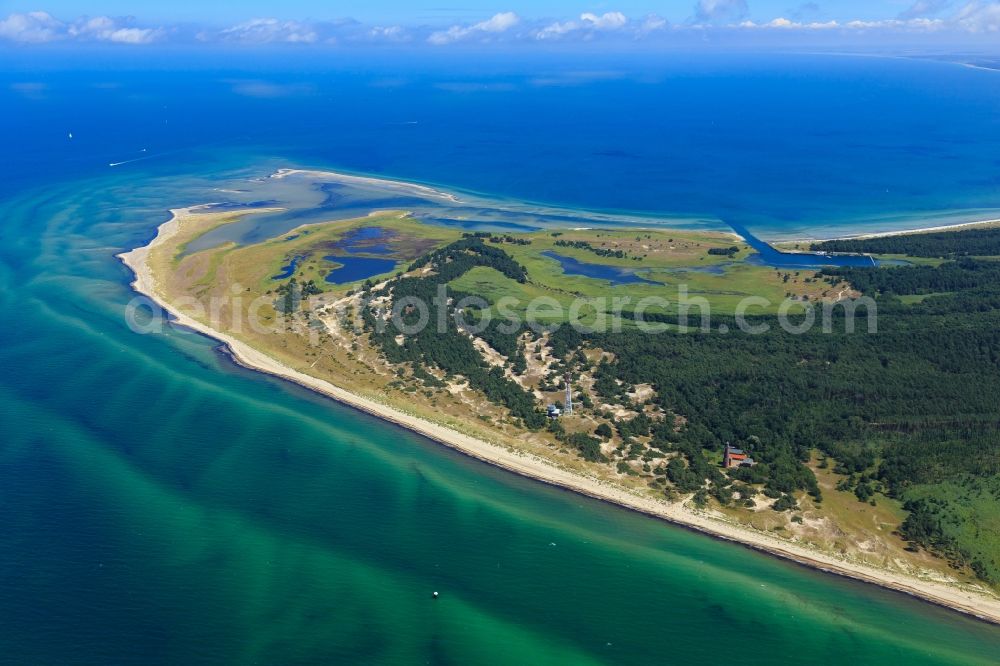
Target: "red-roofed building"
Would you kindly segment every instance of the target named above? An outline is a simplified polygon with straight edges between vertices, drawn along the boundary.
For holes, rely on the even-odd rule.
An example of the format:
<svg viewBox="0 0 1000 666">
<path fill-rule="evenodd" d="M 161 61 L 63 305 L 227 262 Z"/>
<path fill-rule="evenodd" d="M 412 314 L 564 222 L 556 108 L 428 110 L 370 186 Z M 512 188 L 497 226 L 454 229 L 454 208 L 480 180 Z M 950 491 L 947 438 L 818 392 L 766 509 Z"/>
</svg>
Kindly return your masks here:
<svg viewBox="0 0 1000 666">
<path fill-rule="evenodd" d="M 753 466 L 755 462 L 744 450 L 733 447 L 727 443 L 725 449 L 723 462 L 723 466 L 728 469 L 744 466 Z"/>
</svg>

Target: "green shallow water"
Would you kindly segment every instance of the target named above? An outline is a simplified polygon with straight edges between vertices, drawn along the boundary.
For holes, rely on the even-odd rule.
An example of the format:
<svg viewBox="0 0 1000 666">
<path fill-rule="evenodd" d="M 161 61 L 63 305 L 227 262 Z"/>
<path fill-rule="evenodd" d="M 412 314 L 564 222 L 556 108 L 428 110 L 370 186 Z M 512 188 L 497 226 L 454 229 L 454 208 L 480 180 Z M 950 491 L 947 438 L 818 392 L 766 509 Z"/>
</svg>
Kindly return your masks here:
<svg viewBox="0 0 1000 666">
<path fill-rule="evenodd" d="M 1000 655 L 1000 630 L 898 595 L 814 572 L 502 472 L 280 381 L 235 367 L 204 337 L 173 328 L 156 335 L 136 335 L 123 322 L 130 275 L 112 254 L 147 241 L 169 205 L 197 202 L 208 193 L 194 180 L 149 177 L 144 180 L 104 179 L 22 193 L 4 202 L 0 241 L 0 368 L 0 664 L 288 663 L 473 663 L 882 664 L 995 663 Z"/>
</svg>

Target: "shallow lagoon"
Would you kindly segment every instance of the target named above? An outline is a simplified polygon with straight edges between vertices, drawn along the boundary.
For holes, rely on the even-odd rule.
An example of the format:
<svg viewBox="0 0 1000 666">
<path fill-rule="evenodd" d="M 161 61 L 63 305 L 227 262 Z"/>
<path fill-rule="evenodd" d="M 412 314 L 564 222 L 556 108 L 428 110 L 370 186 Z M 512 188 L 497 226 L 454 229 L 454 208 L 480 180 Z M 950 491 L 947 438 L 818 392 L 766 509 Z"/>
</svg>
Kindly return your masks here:
<svg viewBox="0 0 1000 666">
<path fill-rule="evenodd" d="M 552 251 L 542 252 L 542 256 L 557 260 L 560 264 L 564 273 L 568 275 L 580 276 L 607 281 L 613 285 L 636 284 L 647 284 L 662 285 L 662 283 L 653 281 L 640 276 L 637 270 L 587 262 L 583 262 L 573 258 L 564 256 Z"/>
<path fill-rule="evenodd" d="M 360 227 L 343 235 L 337 243 L 337 248 L 352 254 L 390 254 L 392 251 L 386 242 L 375 243 L 371 241 L 387 241 L 391 238 L 392 234 L 382 227 Z"/>
<path fill-rule="evenodd" d="M 394 259 L 375 258 L 351 256 L 335 256 L 331 255 L 323 258 L 329 261 L 341 264 L 341 266 L 332 270 L 325 279 L 326 282 L 334 284 L 345 284 L 364 280 L 393 270 L 397 263 Z"/>
<path fill-rule="evenodd" d="M 298 264 L 306 257 L 299 255 L 294 257 L 293 257 L 289 263 L 281 268 L 281 272 L 272 277 L 273 280 L 283 280 L 292 277 L 297 269 Z"/>
</svg>

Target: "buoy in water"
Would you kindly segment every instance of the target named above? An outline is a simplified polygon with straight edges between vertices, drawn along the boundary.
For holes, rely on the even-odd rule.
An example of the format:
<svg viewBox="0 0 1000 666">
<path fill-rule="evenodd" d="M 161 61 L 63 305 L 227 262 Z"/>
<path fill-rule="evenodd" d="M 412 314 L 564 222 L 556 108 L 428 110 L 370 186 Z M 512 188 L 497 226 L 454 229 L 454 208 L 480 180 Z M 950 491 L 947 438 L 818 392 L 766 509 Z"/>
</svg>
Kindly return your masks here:
<svg viewBox="0 0 1000 666">
<path fill-rule="evenodd" d="M 436 600 L 439 596 L 439 592 L 435 591 L 434 591 L 432 595 Z"/>
</svg>

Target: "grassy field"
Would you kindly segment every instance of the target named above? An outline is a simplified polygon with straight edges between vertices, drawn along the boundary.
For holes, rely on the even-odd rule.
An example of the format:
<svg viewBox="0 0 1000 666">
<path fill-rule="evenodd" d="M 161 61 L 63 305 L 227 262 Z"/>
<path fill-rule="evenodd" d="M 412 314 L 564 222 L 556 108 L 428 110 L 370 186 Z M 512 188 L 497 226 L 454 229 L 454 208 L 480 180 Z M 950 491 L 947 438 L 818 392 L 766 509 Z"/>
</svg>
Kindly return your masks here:
<svg viewBox="0 0 1000 666">
<path fill-rule="evenodd" d="M 335 284 L 326 282 L 327 276 L 341 265 L 326 258 L 332 255 L 389 259 L 396 263 L 391 269 L 371 276 L 375 280 L 406 268 L 412 260 L 432 249 L 459 237 L 459 233 L 449 229 L 421 224 L 407 217 L 405 213 L 389 211 L 361 219 L 304 226 L 283 235 L 258 244 L 243 246 L 229 244 L 188 255 L 181 253 L 174 258 L 178 269 L 186 268 L 201 274 L 196 284 L 208 287 L 224 282 L 232 284 L 237 282 L 251 293 L 262 294 L 271 291 L 283 281 L 274 278 L 294 261 L 296 269 L 284 279 L 296 278 L 301 284 L 312 280 L 325 290 L 336 293 L 349 291 L 351 284 Z M 347 250 L 342 246 L 353 231 L 382 229 L 385 236 L 354 242 Z M 202 230 L 198 236 L 219 225 Z"/>
<path fill-rule="evenodd" d="M 831 295 L 831 286 L 813 279 L 814 271 L 781 271 L 744 262 L 750 251 L 747 245 L 728 234 L 649 230 L 580 230 L 559 232 L 543 231 L 505 236 L 516 241 L 498 245 L 528 270 L 529 282 L 521 285 L 488 268 L 477 268 L 452 283 L 455 289 L 483 296 L 493 304 L 503 297 L 515 297 L 524 306 L 534 298 L 549 297 L 568 307 L 575 298 L 597 299 L 627 296 L 632 302 L 657 296 L 675 304 L 681 288 L 692 298 L 705 298 L 719 313 L 732 313 L 741 300 L 751 295 L 766 298 L 773 305 L 755 311 L 774 311 L 786 296 L 818 300 Z M 327 276 L 339 266 L 327 257 L 345 253 L 340 246 L 353 231 L 378 229 L 385 236 L 359 242 L 349 251 L 350 256 L 392 259 L 397 263 L 389 270 L 370 276 L 374 281 L 405 269 L 412 260 L 461 236 L 458 230 L 423 224 L 402 213 L 391 211 L 356 220 L 303 226 L 283 235 L 255 245 L 240 247 L 230 244 L 186 255 L 182 249 L 198 236 L 239 217 L 231 214 L 205 215 L 206 222 L 187 236 L 174 259 L 175 273 L 187 288 L 199 293 L 215 291 L 220 283 L 238 284 L 249 293 L 265 294 L 283 282 L 274 278 L 294 262 L 296 268 L 286 279 L 293 277 L 301 284 L 312 280 L 325 291 L 343 294 L 353 285 L 326 283 Z M 649 282 L 613 285 L 607 280 L 566 274 L 558 260 L 544 255 L 549 252 L 592 266 L 609 267 L 633 272 Z M 711 249 L 722 250 L 738 248 L 732 256 L 708 254 Z M 589 248 L 566 245 L 585 242 Z"/>
<path fill-rule="evenodd" d="M 539 232 L 510 236 L 517 240 L 530 241 L 530 245 L 503 243 L 501 247 L 527 269 L 531 281 L 526 285 L 518 284 L 491 269 L 477 268 L 451 284 L 455 289 L 480 295 L 495 305 L 501 297 L 513 297 L 521 303 L 508 309 L 522 312 L 527 303 L 538 297 L 553 298 L 565 307 L 578 298 L 608 300 L 604 311 L 614 311 L 610 298 L 629 298 L 632 305 L 643 299 L 655 297 L 670 301 L 667 311 L 675 311 L 681 289 L 692 299 L 705 298 L 716 313 L 731 314 L 742 300 L 751 296 L 763 297 L 771 303 L 770 307 L 755 308 L 753 312 L 775 312 L 786 296 L 818 300 L 836 293 L 828 284 L 813 280 L 815 271 L 783 271 L 746 263 L 750 250 L 746 244 L 727 234 L 648 230 L 582 230 L 559 232 Z M 593 266 L 604 266 L 633 271 L 642 278 L 657 284 L 642 282 L 613 285 L 609 280 L 566 274 L 558 259 L 546 255 L 552 253 Z M 710 249 L 723 250 L 730 248 L 739 249 L 731 256 L 709 254 Z M 591 249 L 565 245 L 568 243 L 588 243 Z M 598 252 L 621 253 L 625 256 L 601 256 Z M 662 309 L 651 306 L 650 313 Z"/>
<path fill-rule="evenodd" d="M 563 314 L 576 299 L 591 299 L 591 303 L 583 307 L 583 322 L 596 311 L 614 312 L 613 297 L 630 299 L 619 308 L 630 309 L 638 301 L 652 297 L 668 301 L 648 308 L 650 312 L 674 311 L 682 289 L 690 299 L 707 299 L 714 313 L 731 314 L 742 300 L 751 296 L 766 298 L 770 306 L 753 308 L 753 313 L 774 312 L 788 296 L 815 301 L 836 296 L 837 290 L 814 278 L 814 271 L 782 271 L 745 262 L 751 249 L 729 234 L 652 230 L 592 230 L 545 231 L 507 235 L 499 246 L 527 269 L 529 281 L 521 285 L 490 268 L 479 267 L 451 283 L 456 290 L 479 295 L 494 305 L 504 297 L 515 299 L 506 309 L 523 315 L 530 302 L 541 297 L 553 299 L 562 306 Z M 258 244 L 240 247 L 229 244 L 187 255 L 182 249 L 200 235 L 240 217 L 232 214 L 204 215 L 205 223 L 188 233 L 174 259 L 174 277 L 180 288 L 197 296 L 218 295 L 222 284 L 255 295 L 269 294 L 284 281 L 274 279 L 294 263 L 294 269 L 286 278 L 302 284 L 312 281 L 330 295 L 347 293 L 354 285 L 328 283 L 325 278 L 340 265 L 329 256 L 346 254 L 341 246 L 354 231 L 378 229 L 383 236 L 356 243 L 349 256 L 395 260 L 393 267 L 369 277 L 376 281 L 405 269 L 412 260 L 461 236 L 458 230 L 422 224 L 403 213 L 389 211 L 362 219 L 305 226 Z M 566 274 L 558 259 L 546 256 L 549 252 L 594 267 L 609 267 L 634 273 L 649 282 L 613 284 L 609 280 Z M 566 320 L 542 307 L 534 312 L 541 322 Z M 709 250 L 725 250 L 736 248 L 732 255 L 709 254 Z"/>
</svg>

